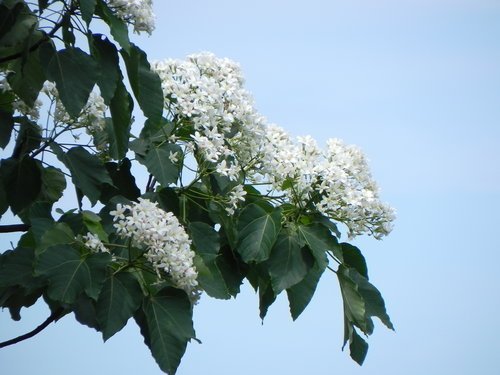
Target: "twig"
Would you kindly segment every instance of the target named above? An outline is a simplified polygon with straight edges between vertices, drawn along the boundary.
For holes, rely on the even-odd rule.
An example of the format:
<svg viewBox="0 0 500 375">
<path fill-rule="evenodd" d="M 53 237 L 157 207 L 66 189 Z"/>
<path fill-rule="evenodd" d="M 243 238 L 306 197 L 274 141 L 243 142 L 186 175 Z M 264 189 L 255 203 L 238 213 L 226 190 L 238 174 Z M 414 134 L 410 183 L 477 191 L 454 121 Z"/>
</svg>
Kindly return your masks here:
<svg viewBox="0 0 500 375">
<path fill-rule="evenodd" d="M 43 330 L 49 325 L 56 320 L 61 317 L 64 310 L 63 308 L 59 308 L 52 313 L 43 323 L 33 330 L 27 333 L 12 339 L 0 343 L 0 348 L 6 347 L 20 342 L 30 338 L 41 332 Z"/>
</svg>

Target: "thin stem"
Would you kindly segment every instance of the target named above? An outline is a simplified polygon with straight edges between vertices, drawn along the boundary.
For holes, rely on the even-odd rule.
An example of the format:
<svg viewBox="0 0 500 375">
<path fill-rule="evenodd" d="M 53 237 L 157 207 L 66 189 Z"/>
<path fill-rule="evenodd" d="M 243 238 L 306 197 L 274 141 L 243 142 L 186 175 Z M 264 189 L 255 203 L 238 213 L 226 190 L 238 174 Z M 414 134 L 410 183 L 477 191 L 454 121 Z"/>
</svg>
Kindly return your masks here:
<svg viewBox="0 0 500 375">
<path fill-rule="evenodd" d="M 59 308 L 52 313 L 43 323 L 33 330 L 27 333 L 12 339 L 0 343 L 0 348 L 1 348 L 16 344 L 20 342 L 30 338 L 36 335 L 45 329 L 49 325 L 54 322 L 61 317 L 64 311 L 64 308 Z"/>
<path fill-rule="evenodd" d="M 332 268 L 329 266 L 327 266 L 328 269 L 334 273 L 337 274 L 337 271 Z"/>
</svg>

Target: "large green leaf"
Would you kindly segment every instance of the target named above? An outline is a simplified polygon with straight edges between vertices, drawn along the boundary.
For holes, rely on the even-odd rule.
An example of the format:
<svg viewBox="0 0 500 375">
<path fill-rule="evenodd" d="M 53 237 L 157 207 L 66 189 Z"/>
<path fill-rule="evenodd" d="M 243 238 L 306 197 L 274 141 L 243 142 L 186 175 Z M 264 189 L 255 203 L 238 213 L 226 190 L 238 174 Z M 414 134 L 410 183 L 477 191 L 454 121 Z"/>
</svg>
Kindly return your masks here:
<svg viewBox="0 0 500 375">
<path fill-rule="evenodd" d="M 162 118 L 164 99 L 161 85 L 161 81 L 157 73 L 152 71 L 145 52 L 135 45 L 131 43 L 131 48 L 129 52 L 122 50 L 122 56 L 125 62 L 130 84 L 137 100 L 145 116 L 154 122 L 160 122 Z"/>
<path fill-rule="evenodd" d="M 3 160 L 0 167 L 7 200 L 14 214 L 18 213 L 25 208 L 32 204 L 39 194 L 42 184 L 40 167 L 36 161 L 28 157 L 18 160 L 12 158 Z"/>
<path fill-rule="evenodd" d="M 282 291 L 302 281 L 313 264 L 313 260 L 311 255 L 307 248 L 301 248 L 296 234 L 285 229 L 281 232 L 271 252 L 268 262 L 268 267 L 273 289 L 277 296 Z"/>
<path fill-rule="evenodd" d="M 109 154 L 113 159 L 118 160 L 124 158 L 128 150 L 128 147 L 130 135 L 130 130 L 132 123 L 133 100 L 132 98 L 121 81 L 118 81 L 115 93 L 110 103 L 110 110 L 112 117 L 111 126 L 106 126 L 109 144 Z"/>
<path fill-rule="evenodd" d="M 106 3 L 104 0 L 97 0 L 96 14 L 102 18 L 108 25 L 112 36 L 120 45 L 126 52 L 130 51 L 131 46 L 128 34 L 128 29 L 127 25 L 125 21 L 116 16 Z"/>
<path fill-rule="evenodd" d="M 149 171 L 158 181 L 163 186 L 167 186 L 172 183 L 176 183 L 179 177 L 181 165 L 182 150 L 179 145 L 170 143 L 165 143 L 157 147 L 152 147 L 148 152 L 143 162 Z M 180 162 L 173 163 L 169 157 L 175 153 Z"/>
<path fill-rule="evenodd" d="M 153 356 L 162 370 L 170 374 L 175 373 L 186 348 L 187 343 L 190 339 L 195 338 L 195 334 L 192 321 L 192 309 L 191 304 L 187 296 L 183 291 L 172 288 L 165 288 L 157 294 L 153 296 L 146 297 L 143 304 L 143 308 L 147 331 L 145 335 L 145 342 L 149 346 Z"/>
<path fill-rule="evenodd" d="M 66 154 L 56 145 L 52 143 L 51 147 L 59 158 L 71 172 L 72 180 L 76 187 L 80 189 L 83 193 L 90 201 L 94 205 L 100 197 L 103 184 L 114 185 L 108 173 L 101 160 L 96 156 L 90 153 L 84 148 L 80 146 L 70 149 Z"/>
<path fill-rule="evenodd" d="M 68 113 L 73 117 L 77 117 L 87 102 L 89 95 L 97 81 L 99 77 L 99 67 L 95 60 L 89 55 L 80 49 L 73 47 L 69 47 L 59 51 L 45 49 L 45 54 L 42 54 L 46 68 L 46 75 L 49 80 L 55 83 L 60 99 Z"/>
<path fill-rule="evenodd" d="M 129 318 L 131 318 L 141 305 L 143 294 L 140 286 L 136 278 L 131 273 L 122 272 L 110 275 L 107 279 L 103 287 L 96 305 L 96 314 L 99 325 L 102 331 L 104 342 L 125 326 Z"/>
<path fill-rule="evenodd" d="M 336 239 L 329 230 L 320 224 L 315 223 L 311 225 L 301 225 L 298 227 L 298 231 L 302 238 L 311 250 L 319 266 L 325 268 L 327 264 L 325 261 L 325 257 L 326 251 L 331 251 L 336 258 L 340 261 L 342 261 L 342 254 L 341 249 Z"/>
<path fill-rule="evenodd" d="M 100 292 L 106 276 L 106 268 L 111 260 L 111 255 L 106 253 L 99 253 L 82 256 L 79 251 L 68 245 L 56 245 L 49 248 L 40 255 L 38 262 L 35 268 L 35 274 L 43 276 L 47 278 L 49 284 L 48 289 L 48 296 L 53 300 L 61 303 L 72 304 L 77 300 L 80 294 L 84 293 L 95 300 L 98 298 Z"/>
<path fill-rule="evenodd" d="M 287 289 L 287 295 L 289 303 L 290 311 L 293 320 L 296 320 L 305 309 L 311 300 L 315 292 L 318 283 L 325 269 L 316 263 L 309 271 L 302 281 Z"/>
<path fill-rule="evenodd" d="M 16 61 L 12 68 L 13 72 L 8 75 L 8 80 L 11 87 L 18 97 L 29 107 L 33 106 L 37 98 L 46 78 L 39 58 L 38 50 L 36 50 L 27 55 L 24 60 L 16 60 Z"/>
<path fill-rule="evenodd" d="M 227 285 L 216 258 L 213 262 L 205 263 L 201 257 L 195 257 L 194 264 L 198 273 L 197 280 L 201 288 L 211 297 L 221 299 L 229 299 L 232 295 Z"/>
<path fill-rule="evenodd" d="M 100 74 L 97 80 L 101 95 L 107 105 L 109 105 L 116 92 L 118 83 L 123 79 L 119 64 L 119 59 L 118 52 L 114 44 L 109 41 L 103 34 L 92 34 L 89 39 L 89 43 L 91 47 L 91 55 L 99 65 Z"/>
<path fill-rule="evenodd" d="M 204 263 L 208 264 L 215 261 L 220 249 L 220 243 L 218 234 L 213 227 L 203 222 L 193 222 L 189 224 L 189 228 L 190 236 L 192 240 L 197 254 L 200 255 L 204 262 Z"/>
<path fill-rule="evenodd" d="M 239 242 L 236 250 L 245 262 L 261 262 L 268 259 L 281 228 L 281 212 L 278 208 L 268 212 L 257 204 L 250 204 L 242 211 L 239 217 L 238 232 L 238 238 Z"/>
</svg>

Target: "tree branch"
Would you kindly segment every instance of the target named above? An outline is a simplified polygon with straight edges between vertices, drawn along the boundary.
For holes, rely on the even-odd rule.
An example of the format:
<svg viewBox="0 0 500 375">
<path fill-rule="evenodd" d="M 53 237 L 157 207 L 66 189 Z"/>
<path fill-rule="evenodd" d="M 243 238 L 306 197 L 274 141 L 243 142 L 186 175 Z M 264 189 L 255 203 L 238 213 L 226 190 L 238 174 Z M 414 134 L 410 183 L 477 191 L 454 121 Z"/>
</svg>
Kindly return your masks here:
<svg viewBox="0 0 500 375">
<path fill-rule="evenodd" d="M 29 230 L 30 226 L 26 224 L 14 224 L 12 225 L 0 225 L 0 233 L 23 232 L 25 232 Z"/>
<path fill-rule="evenodd" d="M 63 308 L 59 308 L 52 313 L 43 323 L 33 330 L 23 335 L 17 337 L 10 340 L 6 341 L 0 343 L 0 348 L 6 347 L 20 342 L 30 338 L 41 332 L 43 330 L 49 325 L 60 317 L 61 317 L 64 310 Z"/>
</svg>

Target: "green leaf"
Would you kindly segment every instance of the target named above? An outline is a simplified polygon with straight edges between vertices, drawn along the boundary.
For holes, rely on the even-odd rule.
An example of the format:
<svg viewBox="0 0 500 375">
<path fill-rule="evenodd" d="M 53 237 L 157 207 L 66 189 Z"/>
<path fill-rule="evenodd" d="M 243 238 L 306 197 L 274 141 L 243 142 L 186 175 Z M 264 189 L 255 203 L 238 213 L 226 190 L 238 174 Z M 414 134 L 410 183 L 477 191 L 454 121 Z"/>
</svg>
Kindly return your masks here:
<svg viewBox="0 0 500 375">
<path fill-rule="evenodd" d="M 365 360 L 368 350 L 368 345 L 364 339 L 357 333 L 354 327 L 348 326 L 346 329 L 348 330 L 349 344 L 350 354 L 351 358 L 361 366 Z"/>
<path fill-rule="evenodd" d="M 309 271 L 302 281 L 287 289 L 287 293 L 291 315 L 293 320 L 296 320 L 305 309 L 311 300 L 315 292 L 318 283 L 325 269 L 316 263 Z"/>
<path fill-rule="evenodd" d="M 89 198 L 90 202 L 94 205 L 100 197 L 103 184 L 114 185 L 108 173 L 101 160 L 96 156 L 90 153 L 81 146 L 75 147 L 65 153 L 56 145 L 52 143 L 51 147 L 54 151 L 59 159 L 64 163 L 71 173 L 73 183 Z"/>
<path fill-rule="evenodd" d="M 111 126 L 106 127 L 109 143 L 109 155 L 113 158 L 117 160 L 124 158 L 128 150 L 128 147 L 130 135 L 130 130 L 132 122 L 133 100 L 121 81 L 118 81 L 115 93 L 110 102 L 110 110 L 112 117 Z"/>
<path fill-rule="evenodd" d="M 4 4 L 5 2 L 0 3 L 0 41 L 4 35 L 10 31 L 15 24 L 18 16 L 20 12 L 24 9 L 24 4 L 20 0 L 10 4 Z"/>
<path fill-rule="evenodd" d="M 41 173 L 42 184 L 40 194 L 38 198 L 40 200 L 55 203 L 62 197 L 63 193 L 66 188 L 66 180 L 64 175 L 60 169 L 50 166 L 46 168 L 41 168 L 42 174 Z"/>
<path fill-rule="evenodd" d="M 37 197 L 40 191 L 42 185 L 40 168 L 37 162 L 29 157 L 26 157 L 20 160 L 11 159 L 2 160 L 0 168 L 6 194 L 7 200 L 14 214 L 18 213 L 22 210 L 31 205 Z"/>
<path fill-rule="evenodd" d="M 17 286 L 13 287 L 10 287 L 2 290 L 0 287 L 0 307 L 8 307 L 12 320 L 19 321 L 21 318 L 20 312 L 23 307 L 29 307 L 33 305 L 40 298 L 42 294 L 42 289 L 39 289 L 32 292 L 30 291 L 26 291 L 24 288 Z"/>
<path fill-rule="evenodd" d="M 256 204 L 250 204 L 240 213 L 238 228 L 238 235 L 239 243 L 236 250 L 241 256 L 244 261 L 248 263 L 252 261 L 261 262 L 268 259 L 281 227 L 281 211 L 278 209 L 268 212 L 264 209 Z"/>
<path fill-rule="evenodd" d="M 268 277 L 264 277 L 259 279 L 259 285 L 258 289 L 259 295 L 259 317 L 263 320 L 267 314 L 269 308 L 276 299 L 276 295 L 273 290 L 271 281 Z"/>
<path fill-rule="evenodd" d="M 320 267 L 325 268 L 328 262 L 326 258 L 326 251 L 331 251 L 335 257 L 341 261 L 342 259 L 342 254 L 341 249 L 336 239 L 327 228 L 319 224 L 313 224 L 311 225 L 301 225 L 298 227 L 298 231 L 301 237 L 310 249 L 317 262 Z"/>
<path fill-rule="evenodd" d="M 385 304 L 381 294 L 376 287 L 371 284 L 368 280 L 355 269 L 342 267 L 342 274 L 346 277 L 348 277 L 355 283 L 357 290 L 362 297 L 365 305 L 365 309 L 367 318 L 378 317 L 387 328 L 394 330 L 393 325 L 386 311 Z"/>
<path fill-rule="evenodd" d="M 189 224 L 189 228 L 190 236 L 192 240 L 197 254 L 200 255 L 206 265 L 207 264 L 214 262 L 218 255 L 220 248 L 220 243 L 218 234 L 213 227 L 203 222 L 193 222 Z"/>
<path fill-rule="evenodd" d="M 360 328 L 367 336 L 373 332 L 373 323 L 367 315 L 365 303 L 356 283 L 349 277 L 348 269 L 340 265 L 337 274 L 339 282 L 344 306 L 344 311 L 345 319 L 352 324 Z M 349 337 L 345 337 L 344 339 L 345 343 Z"/>
<path fill-rule="evenodd" d="M 10 140 L 12 131 L 14 126 L 13 114 L 11 111 L 7 111 L 3 109 L 0 109 L 0 148 L 5 148 L 8 144 Z"/>
<path fill-rule="evenodd" d="M 313 264 L 313 260 L 311 255 L 307 249 L 302 249 L 298 241 L 296 234 L 284 229 L 281 232 L 271 252 L 268 262 L 268 267 L 273 289 L 277 296 L 282 291 L 302 281 Z"/>
<path fill-rule="evenodd" d="M 0 264 L 0 288 L 8 287 L 17 285 L 21 286 L 27 290 L 31 291 L 35 290 L 39 283 L 39 279 L 36 279 L 33 274 L 34 262 L 34 248 L 27 248 L 19 247 L 12 251 L 8 251 L 0 255 L 2 261 Z"/>
<path fill-rule="evenodd" d="M 88 24 L 91 22 L 96 6 L 96 0 L 80 0 L 79 2 L 82 15 L 82 19 Z"/>
<path fill-rule="evenodd" d="M 97 301 L 96 310 L 97 319 L 102 331 L 104 342 L 125 326 L 127 322 L 141 306 L 143 296 L 141 288 L 136 278 L 131 273 L 121 272 L 119 273 L 110 275 L 107 279 L 104 285 Z"/>
<path fill-rule="evenodd" d="M 104 20 L 108 24 L 112 36 L 120 45 L 126 52 L 130 51 L 131 46 L 128 34 L 128 28 L 126 23 L 121 19 L 117 17 L 114 13 L 103 0 L 97 0 L 96 14 Z"/>
<path fill-rule="evenodd" d="M 56 83 L 56 87 L 60 98 L 67 112 L 73 117 L 77 117 L 82 109 L 88 101 L 88 97 L 99 77 L 99 67 L 95 60 L 89 55 L 80 49 L 73 47 L 68 48 L 55 52 L 44 54 L 46 67 L 46 75 L 49 80 Z"/>
<path fill-rule="evenodd" d="M 152 71 L 145 52 L 135 45 L 131 43 L 131 48 L 129 52 L 121 51 L 123 58 L 125 62 L 130 83 L 135 96 L 145 116 L 154 122 L 161 122 L 162 116 L 164 101 L 163 93 L 161 85 L 161 81 L 157 73 Z"/>
<path fill-rule="evenodd" d="M 113 196 L 120 195 L 131 200 L 136 200 L 142 194 L 136 184 L 134 176 L 131 173 L 131 163 L 128 158 L 124 158 L 120 163 L 110 162 L 105 163 L 105 168 L 107 169 L 108 173 L 112 180 L 114 187 L 106 184 L 103 190 L 100 199 L 105 202 L 109 201 Z"/>
<path fill-rule="evenodd" d="M 83 294 L 81 294 L 75 303 L 71 307 L 74 313 L 76 320 L 80 323 L 96 330 L 100 331 L 101 329 L 97 320 L 96 313 L 95 301 Z"/>
<path fill-rule="evenodd" d="M 41 128 L 36 123 L 24 118 L 20 121 L 21 125 L 12 156 L 13 158 L 20 159 L 31 152 L 36 149 L 40 146 L 41 138 Z"/>
<path fill-rule="evenodd" d="M 232 296 L 227 285 L 223 275 L 216 260 L 211 262 L 205 263 L 198 255 L 193 261 L 198 273 L 197 280 L 201 288 L 212 298 L 224 299 L 228 299 Z"/>
<path fill-rule="evenodd" d="M 27 39 L 29 39 L 37 25 L 38 20 L 35 14 L 24 4 L 21 5 L 17 4 L 12 8 L 7 7 L 7 11 L 2 3 L 0 9 L 3 13 L 7 12 L 7 13 L 4 19 L 7 23 L 8 29 L 4 28 L 4 25 L 0 26 L 0 48 L 11 47 L 17 47 L 24 44 Z M 14 18 L 16 22 L 12 22 Z"/>
<path fill-rule="evenodd" d="M 21 100 L 30 108 L 33 106 L 46 79 L 39 57 L 38 50 L 35 50 L 22 60 L 16 60 L 16 61 L 12 68 L 13 72 L 8 75 L 8 80 L 12 89 Z"/>
<path fill-rule="evenodd" d="M 75 236 L 73 232 L 69 226 L 65 223 L 53 223 L 50 227 L 46 227 L 41 236 L 40 241 L 37 241 L 36 254 L 38 255 L 45 251 L 48 248 L 55 245 L 71 244 L 75 242 Z"/>
<path fill-rule="evenodd" d="M 107 105 L 109 105 L 117 89 L 117 86 L 123 77 L 120 69 L 118 52 L 114 44 L 102 34 L 92 34 L 89 39 L 89 43 L 91 51 L 91 55 L 99 65 L 100 74 L 97 80 L 101 95 Z"/>
<path fill-rule="evenodd" d="M 180 145 L 169 143 L 165 143 L 160 146 L 154 147 L 149 150 L 144 160 L 144 164 L 148 170 L 158 181 L 161 185 L 165 187 L 172 183 L 176 183 L 179 177 L 182 162 L 174 163 L 170 160 L 170 155 L 176 154 L 181 161 L 182 151 Z"/>
<path fill-rule="evenodd" d="M 172 288 L 165 288 L 156 295 L 146 297 L 143 304 L 143 309 L 148 332 L 145 336 L 145 342 L 149 346 L 153 356 L 161 369 L 166 372 L 171 374 L 175 373 L 186 348 L 187 343 L 190 339 L 195 338 L 195 334 L 192 321 L 192 309 L 191 304 L 186 294 L 182 291 Z"/>
<path fill-rule="evenodd" d="M 84 293 L 95 300 L 98 298 L 100 292 L 106 276 L 106 268 L 111 260 L 110 254 L 104 253 L 100 253 L 83 256 L 75 249 L 68 245 L 56 245 L 49 248 L 39 256 L 38 262 L 35 268 L 35 274 L 43 276 L 47 278 L 49 284 L 48 289 L 48 296 L 53 300 L 61 303 L 72 304 L 77 300 L 80 294 Z"/>
<path fill-rule="evenodd" d="M 365 259 L 361 252 L 359 248 L 347 243 L 341 243 L 342 258 L 342 262 L 346 267 L 350 267 L 355 269 L 363 276 L 368 280 L 368 271 Z"/>
<path fill-rule="evenodd" d="M 85 226 L 91 234 L 97 235 L 100 240 L 105 242 L 109 242 L 108 236 L 103 227 L 101 223 L 101 218 L 93 212 L 85 210 L 86 211 L 82 211 L 82 219 Z"/>
<path fill-rule="evenodd" d="M 340 284 L 344 307 L 344 346 L 349 340 L 351 353 L 351 357 L 360 365 L 363 363 L 368 347 L 366 343 L 356 332 L 355 327 L 358 327 L 361 331 L 367 335 L 372 334 L 374 326 L 371 317 L 376 316 L 390 329 L 394 329 L 389 317 L 386 312 L 385 304 L 379 291 L 362 275 L 355 268 L 348 268 L 341 265 L 336 273 Z"/>
</svg>

